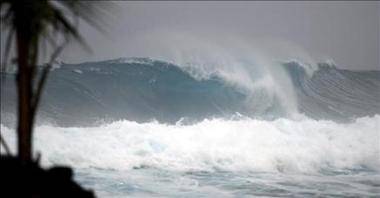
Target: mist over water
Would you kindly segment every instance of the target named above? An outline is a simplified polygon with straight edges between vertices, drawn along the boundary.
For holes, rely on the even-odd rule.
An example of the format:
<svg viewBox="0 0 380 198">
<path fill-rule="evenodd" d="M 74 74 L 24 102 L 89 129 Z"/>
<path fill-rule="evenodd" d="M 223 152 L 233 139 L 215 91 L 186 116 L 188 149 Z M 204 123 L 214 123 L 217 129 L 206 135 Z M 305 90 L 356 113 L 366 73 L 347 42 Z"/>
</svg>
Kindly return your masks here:
<svg viewBox="0 0 380 198">
<path fill-rule="evenodd" d="M 172 63 L 184 69 L 189 72 L 198 79 L 207 79 L 211 76 L 216 75 L 223 78 L 228 83 L 244 89 L 251 93 L 262 90 L 269 96 L 270 100 L 277 98 L 281 101 L 281 105 L 288 112 L 289 116 L 297 116 L 297 98 L 290 78 L 282 66 L 283 63 L 289 61 L 298 61 L 310 77 L 317 68 L 317 63 L 300 47 L 292 43 L 277 39 L 271 38 L 256 40 L 234 33 L 220 32 L 216 35 L 215 33 L 198 33 L 186 34 L 182 32 L 168 31 L 158 30 L 142 36 L 136 39 L 138 43 L 148 50 L 149 57 L 151 57 Z M 136 52 L 136 56 L 142 56 L 148 52 L 145 50 L 141 53 Z M 257 102 L 257 98 L 253 98 L 251 103 Z M 259 104 L 264 104 L 260 100 Z"/>
</svg>

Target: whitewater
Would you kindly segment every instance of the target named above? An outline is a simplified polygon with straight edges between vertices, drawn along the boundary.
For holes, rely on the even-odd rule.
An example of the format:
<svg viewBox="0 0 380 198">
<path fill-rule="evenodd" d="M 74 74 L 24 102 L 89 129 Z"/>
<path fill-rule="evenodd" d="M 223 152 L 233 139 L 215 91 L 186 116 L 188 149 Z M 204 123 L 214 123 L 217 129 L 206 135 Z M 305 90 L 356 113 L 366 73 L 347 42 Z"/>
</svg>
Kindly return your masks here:
<svg viewBox="0 0 380 198">
<path fill-rule="evenodd" d="M 124 120 L 96 127 L 58 127 L 46 125 L 37 127 L 35 138 L 36 152 L 41 152 L 43 165 L 48 166 L 58 164 L 76 167 L 76 179 L 87 187 L 95 189 L 99 197 L 148 196 L 169 196 L 174 197 L 183 196 L 206 197 L 225 196 L 229 197 L 270 196 L 291 196 L 295 197 L 314 196 L 339 196 L 350 197 L 377 196 L 380 192 L 380 115 L 360 118 L 351 123 L 341 124 L 330 121 L 318 121 L 306 118 L 300 120 L 278 119 L 272 121 L 256 120 L 248 118 L 233 120 L 213 119 L 204 121 L 191 125 L 169 125 L 156 122 L 140 123 Z M 15 152 L 15 135 L 14 131 L 2 125 L 1 130 L 7 140 L 10 140 Z"/>
</svg>

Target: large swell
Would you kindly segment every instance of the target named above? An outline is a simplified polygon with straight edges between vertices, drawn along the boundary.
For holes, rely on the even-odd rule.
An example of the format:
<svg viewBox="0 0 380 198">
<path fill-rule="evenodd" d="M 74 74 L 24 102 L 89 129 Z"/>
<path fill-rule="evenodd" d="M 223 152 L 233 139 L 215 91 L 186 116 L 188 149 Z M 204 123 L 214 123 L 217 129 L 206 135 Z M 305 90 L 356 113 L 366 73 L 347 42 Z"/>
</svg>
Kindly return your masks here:
<svg viewBox="0 0 380 198">
<path fill-rule="evenodd" d="M 126 170 L 144 168 L 163 168 L 174 171 L 213 171 L 217 170 L 234 171 L 317 173 L 323 174 L 358 171 L 379 171 L 380 163 L 380 132 L 379 128 L 380 116 L 360 118 L 351 123 L 337 123 L 330 121 L 318 121 L 310 119 L 293 120 L 285 119 L 279 119 L 271 121 L 263 121 L 246 118 L 238 120 L 227 120 L 219 119 L 207 120 L 191 125 L 168 125 L 155 122 L 141 124 L 130 121 L 120 121 L 96 127 L 83 128 L 73 127 L 66 128 L 45 125 L 37 127 L 35 138 L 36 152 L 42 151 L 42 162 L 47 165 L 54 164 L 64 164 L 73 165 L 77 168 L 92 168 L 119 170 Z M 1 132 L 14 148 L 15 132 L 2 125 Z"/>
<path fill-rule="evenodd" d="M 146 58 L 122 58 L 114 60 L 76 64 L 58 64 L 51 73 L 44 94 L 38 120 L 40 124 L 48 123 L 60 126 L 92 126 L 124 119 L 139 122 L 148 122 L 155 120 L 165 123 L 194 123 L 207 118 L 235 118 L 240 116 L 268 120 L 280 118 L 295 118 L 305 116 L 318 120 L 351 121 L 359 117 L 376 115 L 380 113 L 380 71 L 355 71 L 343 70 L 327 64 L 319 64 L 310 75 L 302 64 L 295 62 L 281 63 L 267 71 L 264 67 L 256 67 L 255 63 L 241 61 L 232 66 L 233 70 L 226 66 L 219 70 L 214 65 L 205 71 L 204 67 L 194 63 L 182 63 L 182 65 Z M 14 83 L 14 75 L 2 73 L 2 78 L 5 83 L 1 90 L 1 122 L 7 126 L 13 126 L 16 103 Z"/>
</svg>

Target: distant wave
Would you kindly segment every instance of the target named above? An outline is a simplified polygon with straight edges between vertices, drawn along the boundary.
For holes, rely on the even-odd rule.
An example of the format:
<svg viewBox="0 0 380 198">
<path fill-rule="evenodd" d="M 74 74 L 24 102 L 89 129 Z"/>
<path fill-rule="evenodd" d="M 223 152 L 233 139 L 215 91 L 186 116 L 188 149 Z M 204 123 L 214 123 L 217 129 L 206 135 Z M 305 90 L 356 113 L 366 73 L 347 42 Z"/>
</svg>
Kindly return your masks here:
<svg viewBox="0 0 380 198">
<path fill-rule="evenodd" d="M 380 110 L 380 71 L 354 71 L 339 69 L 332 65 L 325 63 L 319 64 L 318 70 L 315 71 L 311 77 L 308 77 L 303 69 L 293 62 L 285 64 L 285 65 L 291 77 L 293 84 L 297 93 L 297 97 L 299 102 L 298 107 L 301 112 L 312 118 L 320 119 L 343 120 L 353 120 L 358 117 L 369 115 L 379 114 Z"/>
<path fill-rule="evenodd" d="M 232 118 L 239 116 L 271 120 L 283 117 L 291 118 L 305 116 L 315 119 L 342 121 L 350 121 L 362 116 L 372 116 L 380 113 L 380 71 L 352 71 L 339 69 L 329 64 L 319 64 L 312 74 L 308 74 L 302 64 L 294 61 L 280 64 L 281 68 L 264 71 L 265 67 L 256 68 L 248 64 L 243 67 L 235 67 L 230 70 L 226 66 L 224 70 L 219 70 L 214 66 L 205 71 L 194 63 L 181 65 L 148 58 L 121 58 L 106 61 L 56 65 L 52 71 L 47 84 L 39 114 L 39 123 L 54 123 L 61 126 L 86 126 L 119 120 L 129 120 L 141 122 L 148 122 L 154 120 L 161 122 L 174 123 L 181 119 L 183 123 L 192 123 L 200 121 L 206 118 Z M 1 109 L 2 115 L 1 122 L 8 126 L 14 124 L 14 115 L 16 104 L 14 84 L 14 74 L 2 74 L 7 83 L 1 90 Z M 290 78 L 290 85 L 286 80 Z M 284 74 L 280 73 L 284 69 Z"/>
</svg>

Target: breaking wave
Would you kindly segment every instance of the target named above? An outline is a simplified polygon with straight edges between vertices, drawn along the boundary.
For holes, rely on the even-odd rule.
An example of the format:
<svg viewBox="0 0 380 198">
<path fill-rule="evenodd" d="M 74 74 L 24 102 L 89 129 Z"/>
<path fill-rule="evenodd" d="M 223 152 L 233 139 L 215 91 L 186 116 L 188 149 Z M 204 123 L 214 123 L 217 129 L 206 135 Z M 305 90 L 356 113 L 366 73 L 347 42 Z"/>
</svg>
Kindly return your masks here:
<svg viewBox="0 0 380 198">
<path fill-rule="evenodd" d="M 52 123 L 61 126 L 92 126 L 124 119 L 139 122 L 149 122 L 153 120 L 173 124 L 180 120 L 184 123 L 195 123 L 205 119 L 220 118 L 228 119 L 239 116 L 268 120 L 272 120 L 280 118 L 296 118 L 306 116 L 313 119 L 349 122 L 361 117 L 380 114 L 380 71 L 352 71 L 339 69 L 326 63 L 319 64 L 313 73 L 309 74 L 302 64 L 295 61 L 278 64 L 271 67 L 262 67 L 255 63 L 241 61 L 230 67 L 224 66 L 204 66 L 199 62 L 177 64 L 148 58 L 121 58 L 113 60 L 75 64 L 63 64 L 52 71 L 45 90 L 38 120 L 40 124 Z M 1 107 L 2 117 L 2 123 L 8 126 L 13 126 L 16 103 L 13 74 L 2 74 L 8 83 L 1 91 L 2 103 Z M 227 61 L 226 65 L 235 63 Z"/>
</svg>

